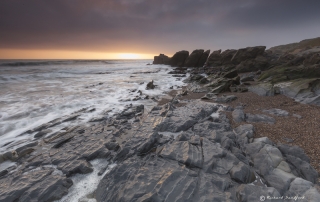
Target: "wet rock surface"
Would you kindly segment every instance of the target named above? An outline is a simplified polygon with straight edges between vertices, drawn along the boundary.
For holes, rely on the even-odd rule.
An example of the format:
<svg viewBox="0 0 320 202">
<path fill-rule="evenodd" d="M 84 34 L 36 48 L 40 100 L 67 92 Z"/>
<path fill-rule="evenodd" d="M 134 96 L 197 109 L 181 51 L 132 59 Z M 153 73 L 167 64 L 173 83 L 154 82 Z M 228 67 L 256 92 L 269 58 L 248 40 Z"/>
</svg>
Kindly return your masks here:
<svg viewBox="0 0 320 202">
<path fill-rule="evenodd" d="M 237 128 L 232 129 L 227 118 L 221 114 L 218 119 L 211 117 L 212 113 L 216 112 L 219 106 L 194 100 L 183 107 L 176 108 L 169 104 L 161 109 L 145 118 L 130 140 L 120 146 L 119 150 L 114 157 L 118 165 L 108 174 L 101 181 L 96 192 L 96 201 L 258 201 L 261 195 L 279 197 L 286 193 L 291 194 L 297 183 L 310 185 L 299 191 L 302 195 L 308 193 L 309 198 L 320 199 L 319 194 L 314 187 L 314 183 L 309 176 L 313 175 L 311 169 L 306 176 L 300 171 L 304 169 L 303 163 L 299 168 L 294 167 L 288 157 L 295 149 L 290 150 L 291 146 L 280 146 L 274 144 L 267 138 L 254 139 L 254 127 L 249 124 L 242 125 Z M 296 148 L 302 159 L 306 160 L 301 149 Z"/>
<path fill-rule="evenodd" d="M 0 172 L 0 201 L 6 202 L 15 201 L 52 201 L 60 199 L 68 193 L 68 190 L 73 184 L 71 177 L 77 174 L 84 174 L 91 173 L 93 169 L 90 161 L 94 159 L 112 159 L 119 147 L 118 136 L 122 135 L 134 125 L 138 125 L 137 122 L 128 123 L 128 120 L 133 120 L 139 117 L 143 114 L 144 106 L 142 105 L 135 106 L 129 105 L 120 113 L 106 120 L 95 123 L 91 123 L 85 126 L 77 126 L 69 129 L 64 132 L 55 133 L 47 137 L 43 138 L 1 155 L 1 163 L 11 161 L 16 162 L 11 166 L 6 168 Z"/>
<path fill-rule="evenodd" d="M 48 201 L 56 200 L 67 194 L 73 183 L 70 177 L 78 173 L 85 174 L 93 171 L 90 161 L 97 158 L 103 158 L 118 163 L 109 173 L 105 174 L 93 196 L 97 201 L 257 201 L 261 195 L 280 196 L 284 194 L 292 195 L 296 191 L 302 195 L 308 195 L 309 199 L 319 200 L 320 196 L 314 186 L 318 173 L 310 166 L 308 158 L 300 148 L 286 145 L 275 145 L 267 138 L 254 138 L 254 127 L 250 124 L 245 124 L 233 129 L 225 115 L 218 113 L 225 108 L 220 105 L 194 100 L 181 107 L 176 107 L 170 102 L 163 106 L 154 107 L 148 114 L 143 114 L 144 106 L 129 106 L 120 113 L 109 119 L 81 127 L 77 127 L 64 133 L 58 133 L 53 136 L 44 138 L 40 145 L 34 143 L 18 150 L 16 161 L 19 167 L 1 176 L 0 181 L 1 201 L 31 201 L 35 200 Z M 29 148 L 33 148 L 32 152 L 19 157 L 19 153 Z M 139 118 L 140 122 L 129 121 Z"/>
</svg>

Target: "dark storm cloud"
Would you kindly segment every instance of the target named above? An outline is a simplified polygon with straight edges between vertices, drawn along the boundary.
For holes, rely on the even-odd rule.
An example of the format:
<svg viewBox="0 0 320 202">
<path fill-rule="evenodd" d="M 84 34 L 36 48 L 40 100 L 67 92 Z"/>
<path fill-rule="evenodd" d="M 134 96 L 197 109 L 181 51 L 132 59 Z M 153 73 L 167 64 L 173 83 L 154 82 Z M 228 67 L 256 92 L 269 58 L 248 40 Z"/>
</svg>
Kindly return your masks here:
<svg viewBox="0 0 320 202">
<path fill-rule="evenodd" d="M 236 48 L 249 45 L 273 45 L 301 40 L 305 38 L 316 37 L 320 35 L 320 26 L 318 26 L 320 19 L 320 1 L 316 0 L 303 1 L 299 0 L 244 0 L 238 1 L 206 0 L 79 0 L 0 0 L 0 48 L 66 49 L 83 50 L 116 51 L 152 51 L 157 52 L 162 50 L 171 52 L 181 49 L 204 48 Z"/>
</svg>

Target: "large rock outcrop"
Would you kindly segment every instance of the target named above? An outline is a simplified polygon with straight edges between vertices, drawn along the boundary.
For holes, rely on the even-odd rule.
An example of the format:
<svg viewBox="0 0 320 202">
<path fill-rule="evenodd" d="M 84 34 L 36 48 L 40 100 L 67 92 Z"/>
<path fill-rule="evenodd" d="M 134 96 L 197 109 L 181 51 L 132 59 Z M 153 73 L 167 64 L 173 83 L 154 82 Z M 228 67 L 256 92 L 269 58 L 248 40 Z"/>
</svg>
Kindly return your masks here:
<svg viewBox="0 0 320 202">
<path fill-rule="evenodd" d="M 216 66 L 221 64 L 221 49 L 219 50 L 213 51 L 207 59 L 206 63 L 205 61 L 205 66 L 208 67 Z"/>
<path fill-rule="evenodd" d="M 171 59 L 167 56 L 163 54 L 158 55 L 160 56 L 154 56 L 154 59 L 153 64 L 169 64 L 170 60 Z"/>
<path fill-rule="evenodd" d="M 199 49 L 195 50 L 191 53 L 187 59 L 186 58 L 185 65 L 183 66 L 188 67 L 197 67 L 199 61 L 201 57 L 204 52 L 204 50 L 202 49 Z"/>
<path fill-rule="evenodd" d="M 173 67 L 183 67 L 187 58 L 188 58 L 189 54 L 189 52 L 188 51 L 182 50 L 183 51 L 176 52 L 170 60 L 169 64 Z"/>
<path fill-rule="evenodd" d="M 261 71 L 265 70 L 269 67 L 269 63 L 267 58 L 263 56 L 259 56 L 253 59 L 251 59 L 245 60 L 241 62 L 236 67 L 239 73 L 250 72 L 255 72 L 261 70 Z"/>
<path fill-rule="evenodd" d="M 318 53 L 313 53 L 309 54 L 306 56 L 304 62 L 303 60 L 303 65 L 306 67 L 311 65 L 320 64 L 320 52 Z"/>
<path fill-rule="evenodd" d="M 234 55 L 237 51 L 238 50 L 233 49 L 229 49 L 224 51 L 221 53 L 221 64 L 228 64 L 232 63 L 231 61 Z"/>
<path fill-rule="evenodd" d="M 257 58 L 256 57 L 263 54 L 266 48 L 266 46 L 257 46 L 255 47 L 250 47 L 244 48 L 237 50 L 235 54 L 233 56 L 231 60 L 234 64 L 238 64 L 245 60 Z"/>
<path fill-rule="evenodd" d="M 199 67 L 203 67 L 205 64 L 210 53 L 210 50 L 206 50 L 201 56 L 196 66 Z"/>
</svg>

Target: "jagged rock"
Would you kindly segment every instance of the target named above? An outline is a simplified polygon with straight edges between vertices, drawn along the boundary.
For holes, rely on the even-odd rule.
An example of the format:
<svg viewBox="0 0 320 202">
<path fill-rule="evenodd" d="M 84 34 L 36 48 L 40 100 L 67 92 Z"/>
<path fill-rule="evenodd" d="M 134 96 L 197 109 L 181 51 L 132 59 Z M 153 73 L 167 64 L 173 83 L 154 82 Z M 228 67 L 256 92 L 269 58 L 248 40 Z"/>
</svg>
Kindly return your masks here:
<svg viewBox="0 0 320 202">
<path fill-rule="evenodd" d="M 268 69 L 269 65 L 268 59 L 263 56 L 259 56 L 254 59 L 251 59 L 245 60 L 241 62 L 236 67 L 239 73 L 252 72 L 253 72 L 257 71 L 262 70 L 262 71 Z"/>
<path fill-rule="evenodd" d="M 172 67 L 183 67 L 187 58 L 188 58 L 189 54 L 189 52 L 184 50 L 182 51 L 176 52 L 172 58 L 170 60 L 170 62 L 169 62 Z"/>
<path fill-rule="evenodd" d="M 251 170 L 249 166 L 241 162 L 238 163 L 240 164 L 235 165 L 230 171 L 230 175 L 232 179 L 240 183 L 250 183 L 254 181 L 255 181 L 256 178 L 253 171 Z"/>
<path fill-rule="evenodd" d="M 280 116 L 288 116 L 289 114 L 290 113 L 284 110 L 273 108 L 275 109 L 263 110 L 263 112 L 273 115 Z"/>
<path fill-rule="evenodd" d="M 206 78 L 202 75 L 198 74 L 195 74 L 190 76 L 190 81 L 199 81 L 204 78 Z"/>
<path fill-rule="evenodd" d="M 221 58 L 221 64 L 230 64 L 232 63 L 231 60 L 236 52 L 238 51 L 233 49 L 229 49 L 224 51 L 220 54 Z"/>
<path fill-rule="evenodd" d="M 218 65 L 222 64 L 221 63 L 221 48 L 220 50 L 214 51 L 213 51 L 207 59 L 207 61 L 205 63 L 205 67 L 210 67 Z"/>
<path fill-rule="evenodd" d="M 203 99 L 205 99 L 210 100 L 218 98 L 216 97 L 218 96 L 214 93 L 208 93 L 204 96 L 200 98 Z"/>
<path fill-rule="evenodd" d="M 313 168 L 312 168 L 310 164 L 306 162 L 295 156 L 288 155 L 287 154 L 286 159 L 289 163 L 291 166 L 292 172 L 298 176 L 313 183 L 316 183 L 316 179 L 318 178 L 318 174 L 316 170 Z"/>
<path fill-rule="evenodd" d="M 232 116 L 234 121 L 239 123 L 240 122 L 246 121 L 245 120 L 245 115 L 242 109 L 236 109 L 232 112 Z"/>
<path fill-rule="evenodd" d="M 171 59 L 167 56 L 163 54 L 158 55 L 160 56 L 154 56 L 154 59 L 153 64 L 168 64 L 170 60 Z"/>
<path fill-rule="evenodd" d="M 290 184 L 296 177 L 296 176 L 292 174 L 281 170 L 276 168 L 268 175 L 265 178 L 267 185 L 273 187 L 282 195 L 286 192 L 285 191 L 289 189 Z"/>
<path fill-rule="evenodd" d="M 205 53 L 204 51 L 200 58 L 196 66 L 199 67 L 203 67 L 205 64 L 210 53 L 210 50 L 206 50 Z"/>
<path fill-rule="evenodd" d="M 46 135 L 47 134 L 53 131 L 49 129 L 44 129 L 46 130 L 43 130 L 39 132 L 34 135 L 34 138 L 39 138 Z"/>
<path fill-rule="evenodd" d="M 228 88 L 229 84 L 227 83 L 225 83 L 223 84 L 219 86 L 218 86 L 211 90 L 211 93 L 218 94 L 224 92 L 226 92 Z"/>
<path fill-rule="evenodd" d="M 253 59 L 257 57 L 258 56 L 263 54 L 266 48 L 265 46 L 258 46 L 254 47 L 250 47 L 244 48 L 237 50 L 237 52 L 233 55 L 232 59 L 231 59 L 233 63 L 238 64 L 243 61 L 250 59 Z"/>
<path fill-rule="evenodd" d="M 231 153 L 221 148 L 220 144 L 216 143 L 212 143 L 212 142 L 205 138 L 204 137 L 202 142 L 203 156 L 203 171 L 207 173 L 215 173 L 223 175 L 223 174 L 227 174 L 233 167 L 235 165 L 239 163 L 239 160 Z"/>
<path fill-rule="evenodd" d="M 253 137 L 254 131 L 254 126 L 250 124 L 243 124 L 245 125 L 240 125 L 240 126 L 234 129 L 234 131 L 237 135 L 242 136 L 244 135 L 249 138 L 249 139 Z"/>
<path fill-rule="evenodd" d="M 310 159 L 309 158 L 300 147 L 296 146 L 291 146 L 283 144 L 279 144 L 278 147 L 281 152 L 286 156 L 288 155 L 295 156 L 308 163 L 310 163 Z"/>
<path fill-rule="evenodd" d="M 252 73 L 248 74 L 246 74 L 241 76 L 240 81 L 243 82 L 250 81 L 254 81 L 255 75 Z"/>
<path fill-rule="evenodd" d="M 222 75 L 223 78 L 231 78 L 229 79 L 234 78 L 238 76 L 238 74 L 237 70 L 232 70 Z"/>
<path fill-rule="evenodd" d="M 255 143 L 256 142 L 260 142 L 271 145 L 273 144 L 271 140 L 269 138 L 265 137 L 260 137 L 262 138 L 255 138 L 253 142 Z"/>
<path fill-rule="evenodd" d="M 235 100 L 238 98 L 234 95 L 222 95 L 221 97 L 217 97 L 215 100 L 216 102 L 221 103 L 227 103 Z"/>
<path fill-rule="evenodd" d="M 199 74 L 193 74 L 191 75 L 186 79 L 182 81 L 184 82 L 187 83 L 195 82 L 199 82 L 199 84 L 202 79 L 206 79 L 203 75 Z"/>
<path fill-rule="evenodd" d="M 172 75 L 172 77 L 186 77 L 186 75 Z"/>
<path fill-rule="evenodd" d="M 238 92 L 242 93 L 243 92 L 247 92 L 248 91 L 248 87 L 241 85 L 237 86 L 230 86 L 230 88 L 229 88 L 231 92 Z"/>
<path fill-rule="evenodd" d="M 16 161 L 19 157 L 18 153 L 14 150 L 13 151 L 9 151 L 2 154 L 0 154 L 0 163 L 1 163 L 8 160 L 12 161 Z"/>
<path fill-rule="evenodd" d="M 199 103 L 195 102 L 186 106 L 183 108 L 178 108 L 171 113 L 169 117 L 168 116 L 155 128 L 159 131 L 175 132 L 184 131 L 188 130 L 191 127 L 200 120 L 210 115 L 218 109 L 216 106 L 213 106 L 209 104 Z"/>
<path fill-rule="evenodd" d="M 232 80 L 234 85 L 241 85 L 240 82 L 240 76 L 236 76 L 238 77 L 232 78 Z"/>
<path fill-rule="evenodd" d="M 170 74 L 186 74 L 186 70 L 188 69 L 182 68 L 177 68 L 174 70 L 167 73 Z"/>
<path fill-rule="evenodd" d="M 273 170 L 279 166 L 280 162 L 281 162 L 284 160 L 282 155 L 280 151 L 276 147 L 266 144 L 258 151 L 258 153 L 257 154 L 253 156 L 253 158 L 254 166 L 259 174 L 264 177 L 268 176 Z"/>
<path fill-rule="evenodd" d="M 320 79 L 316 78 L 314 79 L 303 79 L 295 80 L 291 82 L 287 83 L 280 83 L 276 84 L 280 89 L 281 93 L 289 97 L 293 98 L 297 101 L 306 104 L 312 104 L 319 105 L 320 103 L 320 92 L 319 94 L 320 86 Z"/>
<path fill-rule="evenodd" d="M 309 54 L 303 62 L 303 65 L 306 66 L 304 67 L 313 65 L 317 64 L 320 64 L 320 53 L 311 53 L 313 54 Z"/>
<path fill-rule="evenodd" d="M 189 170 L 184 167 L 179 166 L 177 163 L 169 161 L 165 159 L 155 157 L 149 160 L 147 164 L 143 165 L 143 161 L 136 158 L 127 159 L 121 166 L 115 168 L 107 175 L 104 178 L 100 183 L 96 192 L 96 199 L 99 201 L 130 201 L 134 199 L 142 201 L 157 201 L 167 199 L 174 200 L 174 198 L 179 197 L 183 200 L 188 198 L 187 190 L 193 190 L 196 186 L 195 180 L 197 177 L 197 173 L 189 173 Z M 186 186 L 177 186 L 179 182 Z M 136 174 L 132 175 L 132 170 Z"/>
<path fill-rule="evenodd" d="M 130 119 L 136 116 L 140 115 L 142 115 L 140 114 L 144 112 L 144 105 L 139 105 L 134 107 L 130 106 L 122 111 L 121 113 L 116 116 L 117 121 L 118 120 L 125 119 Z"/>
<path fill-rule="evenodd" d="M 258 72 L 257 70 L 255 74 L 257 75 L 261 75 L 262 71 L 260 70 L 258 70 Z"/>
<path fill-rule="evenodd" d="M 206 84 L 210 82 L 207 78 L 203 78 L 199 80 L 199 83 L 202 84 Z"/>
<path fill-rule="evenodd" d="M 249 122 L 261 122 L 268 123 L 272 124 L 276 122 L 274 118 L 272 117 L 267 116 L 262 114 L 254 114 L 246 113 L 245 118 L 246 116 L 246 121 Z"/>
<path fill-rule="evenodd" d="M 1 202 L 16 201 L 53 201 L 59 199 L 63 196 L 67 194 L 67 190 L 72 184 L 71 180 L 59 175 L 53 175 L 53 169 L 43 169 L 39 170 L 35 170 L 27 172 L 21 176 L 11 176 L 4 178 L 0 179 L 0 193 L 1 191 L 0 200 Z M 10 186 L 7 185 L 10 184 Z"/>
<path fill-rule="evenodd" d="M 195 125 L 194 124 L 193 130 L 195 133 L 201 137 L 205 137 L 211 141 L 217 142 L 221 142 L 222 136 L 228 136 L 228 135 L 226 131 L 228 131 L 230 130 L 229 123 L 223 122 L 224 121 L 219 122 L 215 122 L 205 121 L 206 122 L 199 123 Z"/>
<path fill-rule="evenodd" d="M 216 79 L 211 82 L 210 83 L 205 85 L 205 87 L 210 87 L 212 88 L 211 93 L 218 93 L 216 94 L 224 92 L 229 91 L 230 86 L 234 84 L 235 82 L 235 81 L 231 79 L 219 78 L 220 79 Z"/>
<path fill-rule="evenodd" d="M 149 82 L 146 86 L 146 90 L 154 89 L 155 87 L 154 83 L 153 85 L 153 80 Z"/>
<path fill-rule="evenodd" d="M 311 182 L 304 180 L 300 178 L 296 178 L 291 182 L 290 187 L 286 193 L 285 192 L 285 196 L 290 197 L 292 197 L 292 200 L 296 199 L 294 198 L 295 197 L 301 197 L 295 200 L 312 201 L 320 201 L 320 195 L 313 186 L 313 185 Z"/>
<path fill-rule="evenodd" d="M 202 168 L 202 158 L 201 149 L 196 146 L 189 143 L 189 142 L 184 141 L 182 142 L 174 142 L 171 144 L 167 144 L 162 150 L 160 154 L 163 158 L 166 158 L 178 161 L 179 162 L 188 166 Z"/>
<path fill-rule="evenodd" d="M 257 94 L 261 96 L 274 96 L 274 88 L 272 84 L 268 83 L 261 83 L 253 86 L 249 86 L 248 89 L 249 91 Z"/>
<path fill-rule="evenodd" d="M 188 95 L 188 90 L 182 90 L 184 91 L 179 91 L 178 95 L 184 96 Z M 175 101 L 177 101 L 176 98 Z M 173 103 L 176 104 L 178 103 Z"/>
<path fill-rule="evenodd" d="M 148 139 L 144 141 L 140 144 L 136 150 L 138 155 L 143 155 L 150 151 L 155 145 L 157 142 L 157 141 L 160 137 L 158 133 L 156 132 L 148 136 Z"/>
<path fill-rule="evenodd" d="M 277 65 L 281 65 L 286 64 L 291 65 L 295 64 L 302 63 L 304 59 L 301 58 L 301 57 L 294 54 L 288 53 L 290 54 L 284 54 L 280 56 L 276 62 Z M 298 62 L 293 62 L 293 61 L 297 61 Z"/>
<path fill-rule="evenodd" d="M 303 56 L 296 56 L 294 59 L 285 64 L 287 66 L 297 66 L 302 65 L 305 60 L 305 57 Z"/>
<path fill-rule="evenodd" d="M 201 57 L 204 52 L 204 50 L 202 49 L 196 49 L 198 50 L 194 50 L 188 57 L 185 62 L 184 66 L 187 67 L 197 67 L 199 61 Z"/>
<path fill-rule="evenodd" d="M 236 194 L 238 201 L 245 202 L 257 202 L 258 200 L 262 201 L 267 200 L 267 196 L 274 197 L 275 197 L 275 199 L 271 201 L 278 202 L 279 202 L 283 201 L 280 194 L 275 188 L 271 187 L 264 187 L 251 185 L 243 184 L 239 186 L 236 191 Z"/>
</svg>

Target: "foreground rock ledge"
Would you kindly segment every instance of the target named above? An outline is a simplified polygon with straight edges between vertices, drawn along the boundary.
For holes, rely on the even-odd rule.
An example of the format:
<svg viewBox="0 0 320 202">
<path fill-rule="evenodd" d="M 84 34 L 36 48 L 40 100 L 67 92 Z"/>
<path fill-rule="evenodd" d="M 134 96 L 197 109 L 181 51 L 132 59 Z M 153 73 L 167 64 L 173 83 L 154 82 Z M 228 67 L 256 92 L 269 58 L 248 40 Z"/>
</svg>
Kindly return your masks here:
<svg viewBox="0 0 320 202">
<path fill-rule="evenodd" d="M 300 148 L 283 145 L 276 145 L 267 138 L 253 139 L 254 127 L 250 124 L 241 125 L 237 128 L 232 129 L 227 118 L 223 114 L 218 117 L 210 115 L 222 107 L 198 101 L 193 101 L 182 107 L 176 108 L 169 104 L 164 107 L 157 107 L 146 117 L 130 140 L 123 144 L 114 158 L 118 165 L 108 174 L 104 176 L 96 191 L 96 201 L 259 201 L 261 196 L 279 197 L 284 196 L 304 196 L 303 201 L 320 201 L 320 195 L 314 186 L 318 173 L 309 165 L 309 160 Z"/>
<path fill-rule="evenodd" d="M 229 121 L 223 113 L 219 115 L 217 111 L 223 111 L 224 106 L 193 99 L 176 108 L 171 102 L 161 107 L 156 106 L 147 114 L 143 114 L 143 105 L 137 106 L 129 106 L 121 113 L 105 121 L 97 122 L 88 126 L 76 127 L 43 139 L 39 143 L 34 143 L 23 149 L 17 149 L 17 162 L 20 167 L 3 174 L 0 179 L 0 202 L 21 201 L 52 201 L 60 199 L 66 194 L 73 183 L 69 176 L 79 173 L 84 174 L 92 172 L 91 160 L 98 158 L 105 158 L 117 163 L 116 167 L 106 174 L 100 182 L 96 191 L 86 197 L 100 201 L 259 201 L 261 195 L 274 197 L 289 196 L 304 196 L 303 201 L 320 201 L 320 195 L 314 184 L 318 176 L 317 172 L 309 165 L 309 159 L 300 148 L 283 145 L 276 145 L 267 138 L 254 138 L 254 127 L 250 124 L 241 125 L 236 128 L 232 128 Z M 105 169 L 98 172 L 103 174 Z M 27 150 L 31 152 L 22 152 Z"/>
</svg>

